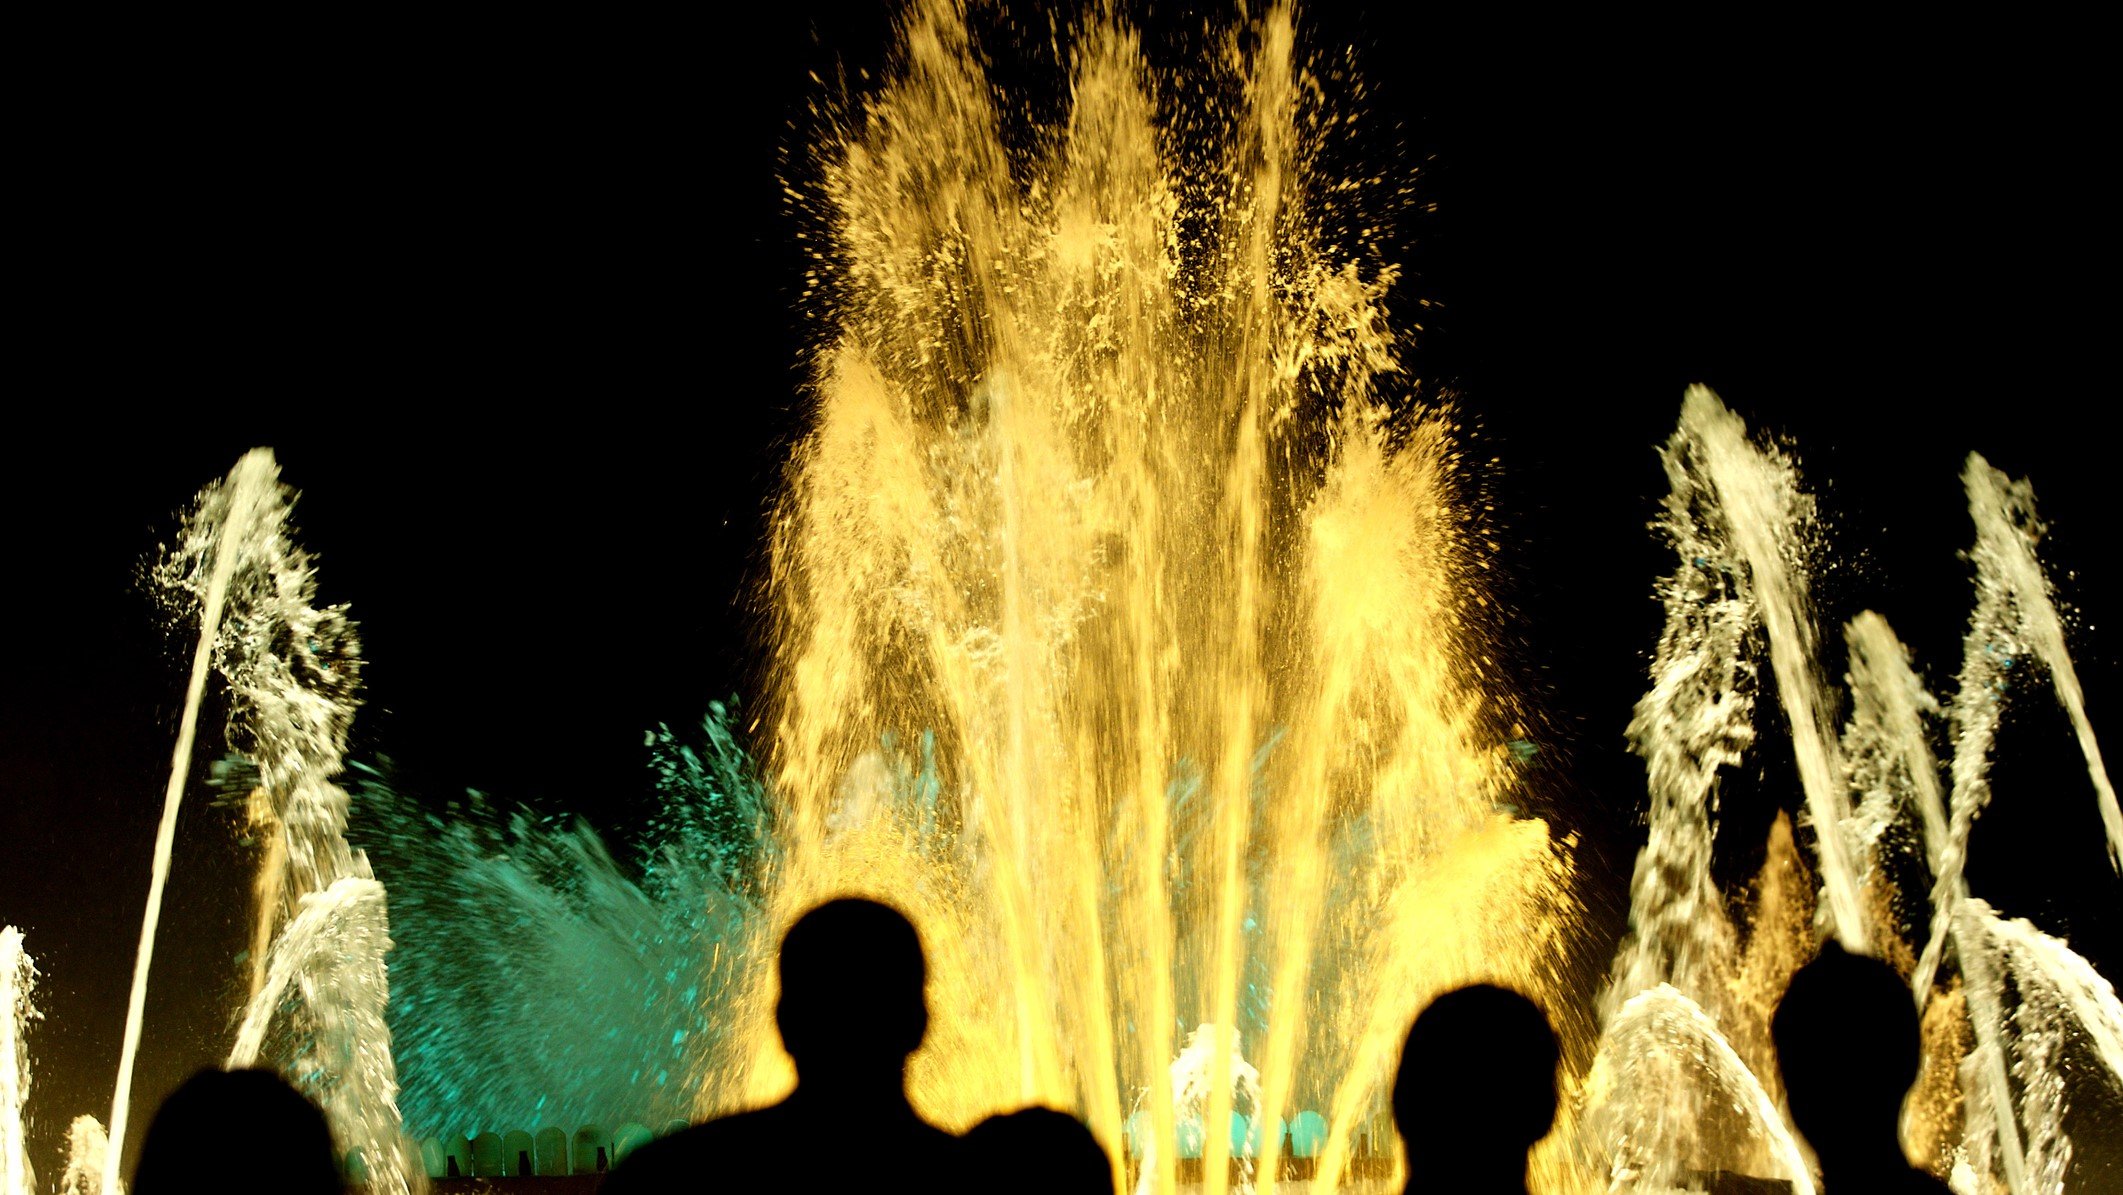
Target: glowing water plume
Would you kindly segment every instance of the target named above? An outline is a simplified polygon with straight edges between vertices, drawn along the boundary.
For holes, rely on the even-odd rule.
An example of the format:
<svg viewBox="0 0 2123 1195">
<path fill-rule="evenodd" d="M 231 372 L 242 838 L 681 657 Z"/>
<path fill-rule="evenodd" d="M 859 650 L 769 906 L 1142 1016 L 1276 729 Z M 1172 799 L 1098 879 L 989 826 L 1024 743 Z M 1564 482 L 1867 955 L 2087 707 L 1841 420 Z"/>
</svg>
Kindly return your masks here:
<svg viewBox="0 0 2123 1195">
<path fill-rule="evenodd" d="M 251 546 L 256 527 L 279 496 L 278 469 L 269 451 L 257 449 L 242 457 L 226 479 L 203 490 L 186 524 L 174 558 L 184 562 L 182 572 L 199 604 L 199 629 L 153 856 L 149 893 L 130 991 L 108 1137 L 113 1158 L 122 1157 L 131 1095 L 131 1087 L 144 1019 L 146 988 L 154 952 L 162 902 L 170 867 L 178 812 L 189 771 L 197 721 L 211 661 L 220 647 L 222 617 L 232 583 Z M 103 1195 L 119 1195 L 118 1165 L 110 1165 L 103 1175 Z"/>
<path fill-rule="evenodd" d="M 33 1076 L 26 1041 L 28 1026 L 39 1017 L 33 1001 L 37 972 L 33 959 L 25 950 L 23 932 L 12 926 L 0 927 L 0 1195 L 32 1195 L 36 1181 L 26 1153 L 23 1111 Z"/>
<path fill-rule="evenodd" d="M 396 1078 L 385 1014 L 388 990 L 384 954 L 390 947 L 384 901 L 366 860 L 346 839 L 347 795 L 336 783 L 358 699 L 361 647 L 343 607 L 316 607 L 316 575 L 310 556 L 294 541 L 290 520 L 295 494 L 282 483 L 270 453 L 258 449 L 244 458 L 230 482 L 204 490 L 176 541 L 158 562 L 153 575 L 180 608 L 197 602 L 203 626 L 186 726 L 190 730 L 209 658 L 229 685 L 228 739 L 256 770 L 258 780 L 246 804 L 254 828 L 267 844 L 259 878 L 251 995 L 231 1064 L 259 1062 L 268 1028 L 279 1027 L 288 1045 L 275 1058 L 326 1110 L 341 1150 L 358 1157 L 371 1191 L 403 1192 L 422 1180 L 397 1135 Z M 113 1148 L 123 1145 L 114 1119 Z"/>
<path fill-rule="evenodd" d="M 935 963 L 932 1043 L 912 1061 L 911 1089 L 924 1112 L 961 1126 L 994 1106 L 1036 1101 L 1079 1110 L 1117 1155 L 1122 1113 L 1140 1094 L 1159 1144 L 1176 1132 L 1170 1070 L 1183 1028 L 1212 1025 L 1205 1122 L 1229 1119 L 1235 1039 L 1252 1043 L 1270 1116 L 1318 1106 L 1331 1124 L 1320 1173 L 1331 1185 L 1421 999 L 1473 978 L 1512 983 L 1557 1007 L 1574 914 L 1567 869 L 1545 826 L 1502 813 L 1515 711 L 1482 640 L 1481 540 L 1447 421 L 1410 401 L 1383 301 L 1394 271 L 1330 241 L 1323 228 L 1360 225 L 1364 188 L 1337 188 L 1311 155 L 1341 126 L 1298 61 L 1286 7 L 1214 39 L 1198 80 L 1153 88 L 1136 35 L 1109 14 L 1089 16 L 1075 41 L 1069 117 L 1060 128 L 1028 128 L 1000 107 L 956 3 L 931 0 L 906 15 L 896 70 L 818 154 L 818 186 L 802 194 L 824 233 L 813 294 L 833 328 L 816 356 L 816 422 L 793 461 L 771 548 L 776 672 L 767 729 L 775 798 L 769 927 L 841 889 L 889 893 L 918 916 Z M 788 1078 L 767 1026 L 768 980 L 742 1002 L 758 1050 L 740 1082 L 705 1093 L 709 1107 L 772 1096 Z M 1443 878 L 1497 899 L 1452 926 L 1431 915 Z M 1228 1135 L 1210 1131 L 1202 1158 L 1208 1190 L 1227 1183 Z M 908 785 L 916 741 L 933 742 L 935 787 Z M 1175 1150 L 1158 1149 L 1150 1185 L 1170 1190 Z M 1279 1143 L 1265 1143 L 1260 1186 L 1272 1186 Z"/>
<path fill-rule="evenodd" d="M 84 1114 L 76 1117 L 69 1126 L 67 1159 L 59 1186 L 59 1195 L 96 1195 L 104 1189 L 106 1171 L 110 1154 L 109 1143 L 104 1127 L 94 1116 Z M 123 1182 L 113 1179 L 122 1193 Z"/>
</svg>

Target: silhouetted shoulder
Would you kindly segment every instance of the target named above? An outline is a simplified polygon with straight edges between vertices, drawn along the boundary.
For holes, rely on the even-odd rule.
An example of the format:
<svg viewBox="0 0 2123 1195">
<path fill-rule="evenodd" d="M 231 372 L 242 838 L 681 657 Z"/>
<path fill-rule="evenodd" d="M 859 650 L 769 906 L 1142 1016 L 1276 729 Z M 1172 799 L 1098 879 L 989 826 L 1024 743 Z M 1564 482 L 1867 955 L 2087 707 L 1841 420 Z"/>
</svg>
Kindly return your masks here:
<svg viewBox="0 0 2123 1195">
<path fill-rule="evenodd" d="M 769 1111 L 756 1111 L 724 1117 L 677 1132 L 634 1151 L 601 1187 L 601 1195 L 650 1195 L 654 1193 L 746 1189 L 731 1184 L 755 1179 L 751 1169 L 759 1164 L 760 1148 L 774 1127 Z"/>
<path fill-rule="evenodd" d="M 881 1125 L 840 1122 L 804 1115 L 779 1105 L 714 1120 L 676 1133 L 635 1151 L 605 1182 L 600 1195 L 648 1195 L 731 1192 L 836 1190 L 889 1177 L 918 1178 L 924 1190 L 960 1192 L 965 1170 L 959 1138 L 917 1121 Z"/>
<path fill-rule="evenodd" d="M 1115 1177 L 1107 1153 L 1087 1127 L 1075 1117 L 1052 1108 L 1032 1107 L 988 1118 L 960 1139 L 969 1181 L 976 1176 L 988 1176 L 997 1183 L 1005 1176 L 1018 1195 L 1112 1195 Z"/>
</svg>

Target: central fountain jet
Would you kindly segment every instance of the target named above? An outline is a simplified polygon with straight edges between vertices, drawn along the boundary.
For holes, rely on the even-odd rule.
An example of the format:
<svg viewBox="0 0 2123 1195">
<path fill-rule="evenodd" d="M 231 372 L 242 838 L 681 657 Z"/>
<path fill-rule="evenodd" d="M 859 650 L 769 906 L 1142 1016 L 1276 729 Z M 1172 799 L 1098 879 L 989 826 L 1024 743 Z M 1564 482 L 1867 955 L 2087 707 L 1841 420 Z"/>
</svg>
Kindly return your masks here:
<svg viewBox="0 0 2123 1195">
<path fill-rule="evenodd" d="M 1208 1027 L 1201 1160 L 1207 1190 L 1224 1188 L 1232 1151 L 1259 1141 L 1259 1184 L 1274 1185 L 1279 1136 L 1232 1129 L 1237 1041 L 1252 1051 L 1263 1118 L 1321 1109 L 1329 1122 L 1320 1171 L 1334 1175 L 1374 1116 L 1408 1021 L 1430 995 L 1476 978 L 1558 992 L 1575 922 L 1567 845 L 1509 811 L 1518 712 L 1485 639 L 1485 543 L 1446 415 L 1416 399 L 1384 301 L 1396 271 L 1374 257 L 1365 206 L 1392 196 L 1345 185 L 1316 156 L 1342 126 L 1296 58 L 1288 10 L 1213 37 L 1198 78 L 1154 81 L 1136 36 L 1110 18 L 1091 18 L 1077 38 L 1067 123 L 1040 128 L 999 107 L 957 5 L 939 1 L 909 13 L 894 79 L 839 126 L 801 200 L 822 241 L 812 296 L 831 322 L 814 358 L 815 423 L 796 454 L 775 528 L 768 593 L 777 647 L 764 739 L 776 801 L 766 934 L 827 894 L 855 890 L 893 898 L 920 922 L 933 958 L 935 1028 L 910 1077 L 923 1112 L 960 1127 L 996 1108 L 1038 1101 L 1080 1111 L 1117 1156 L 1128 1109 L 1148 1110 L 1157 1189 L 1173 1186 L 1180 1126 L 1169 1075 L 1184 1033 Z M 788 1084 L 763 985 L 748 993 L 752 1059 L 706 1094 L 711 1107 L 772 1097 Z"/>
</svg>

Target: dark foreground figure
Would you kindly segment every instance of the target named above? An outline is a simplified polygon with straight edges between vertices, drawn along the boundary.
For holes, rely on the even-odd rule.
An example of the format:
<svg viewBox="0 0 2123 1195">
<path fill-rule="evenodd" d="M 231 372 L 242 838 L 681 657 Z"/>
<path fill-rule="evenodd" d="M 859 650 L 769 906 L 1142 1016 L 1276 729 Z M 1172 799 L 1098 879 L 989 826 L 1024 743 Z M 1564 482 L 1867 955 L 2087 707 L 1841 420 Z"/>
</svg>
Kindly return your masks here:
<svg viewBox="0 0 2123 1195">
<path fill-rule="evenodd" d="M 985 1179 L 985 1189 L 1010 1191 L 1022 1195 L 1111 1195 L 1114 1180 L 1110 1160 L 1090 1130 L 1074 1116 L 1048 1108 L 1034 1107 L 991 1117 L 977 1125 L 964 1137 L 970 1175 Z"/>
<path fill-rule="evenodd" d="M 1909 1165 L 1898 1138 L 1900 1111 L 1920 1068 L 1921 1027 L 1909 990 L 1886 963 L 1850 954 L 1831 941 L 1819 957 L 1796 973 L 1773 1016 L 1772 1031 L 1793 1121 L 1821 1162 L 1824 1195 L 1946 1195 L 1947 1186 Z"/>
<path fill-rule="evenodd" d="M 330 1131 L 322 1112 L 278 1075 L 265 1069 L 229 1071 L 205 1070 L 191 1077 L 163 1102 L 146 1132 L 132 1188 L 134 1195 L 173 1195 L 201 1191 L 241 1195 L 338 1195 L 342 1190 Z"/>
<path fill-rule="evenodd" d="M 877 902 L 844 898 L 821 905 L 802 916 L 784 937 L 778 963 L 781 989 L 775 1020 L 797 1073 L 797 1088 L 779 1105 L 722 1118 L 673 1135 L 634 1152 L 605 1182 L 602 1195 L 679 1195 L 696 1192 L 811 1192 L 914 1189 L 956 1195 L 966 1188 L 962 1142 L 919 1118 L 905 1093 L 905 1065 L 927 1032 L 926 965 L 918 934 L 902 914 Z"/>
<path fill-rule="evenodd" d="M 1556 1073 L 1559 1061 L 1557 1040 L 1543 1012 L 1523 995 L 1493 986 L 1476 984 L 1438 997 L 1418 1016 L 1407 1038 L 1392 1095 L 1393 1118 L 1408 1150 L 1409 1195 L 1525 1195 L 1528 1150 L 1549 1131 L 1557 1111 Z"/>
</svg>

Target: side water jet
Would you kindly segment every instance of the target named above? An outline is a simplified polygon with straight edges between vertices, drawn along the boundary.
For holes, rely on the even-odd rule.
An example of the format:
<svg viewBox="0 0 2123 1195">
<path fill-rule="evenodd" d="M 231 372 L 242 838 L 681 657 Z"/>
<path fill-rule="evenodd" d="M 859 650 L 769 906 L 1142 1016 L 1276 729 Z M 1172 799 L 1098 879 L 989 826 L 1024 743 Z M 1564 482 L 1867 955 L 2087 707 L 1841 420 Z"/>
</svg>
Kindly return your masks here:
<svg viewBox="0 0 2123 1195">
<path fill-rule="evenodd" d="M 39 1017 L 33 1002 L 37 971 L 33 960 L 25 950 L 22 931 L 12 926 L 0 927 L 0 1195 L 33 1195 L 36 1181 L 26 1151 L 24 1111 L 32 1077 L 26 1039 L 29 1025 Z"/>
<path fill-rule="evenodd" d="M 1975 598 L 1954 702 L 1942 711 L 1884 618 L 1865 611 L 1845 627 L 1851 714 L 1840 738 L 1828 734 L 1838 697 L 1825 683 L 1806 570 L 1819 545 L 1811 505 L 1788 454 L 1750 440 L 1743 424 L 1706 389 L 1692 388 L 1664 457 L 1672 487 L 1659 525 L 1682 561 L 1660 588 L 1668 616 L 1648 692 L 1629 730 L 1632 744 L 1648 763 L 1651 830 L 1632 885 L 1631 929 L 1601 1003 L 1607 1026 L 1586 1089 L 1586 1123 L 1617 1187 L 1678 1189 L 1691 1171 L 1746 1167 L 1804 1182 L 1779 1124 L 1731 1122 L 1734 1109 L 1773 1107 L 1773 1087 L 1744 1072 L 1770 1059 L 1728 1046 L 1762 1042 L 1781 979 L 1752 961 L 1759 942 L 1785 954 L 1765 903 L 1746 926 L 1746 958 L 1735 953 L 1739 931 L 1709 873 L 1718 772 L 1741 762 L 1753 741 L 1758 657 L 1766 650 L 1792 733 L 1827 908 L 1823 929 L 1898 964 L 1922 1008 L 1938 990 L 1953 993 L 1944 1015 L 1967 1018 L 1966 1037 L 1938 1023 L 1926 1040 L 1955 1054 L 1926 1063 L 1957 1094 L 1912 1102 L 1905 1134 L 1944 1146 L 1930 1155 L 1959 1191 L 2054 1195 L 2066 1189 L 2075 1156 L 2063 1122 L 2072 1093 L 2100 1086 L 2123 1095 L 2123 1013 L 2109 984 L 2061 940 L 1999 915 L 1969 893 L 1963 869 L 1975 817 L 1990 799 L 1989 760 L 2014 661 L 2038 657 L 2062 690 L 2073 673 L 2033 545 L 2039 531 L 2031 491 L 1972 458 L 1964 479 L 1977 532 Z M 2079 736 L 2105 823 L 2110 796 L 2095 743 L 2070 697 L 2059 697 Z M 1903 940 L 1898 893 L 1930 891 L 1929 928 L 1921 947 Z M 1932 743 L 1932 723 L 1943 719 L 1952 751 L 1945 784 Z M 1959 971 L 1947 988 L 1939 978 L 1950 960 Z"/>
<path fill-rule="evenodd" d="M 343 606 L 318 607 L 313 559 L 294 541 L 290 520 L 294 499 L 267 450 L 248 453 L 227 481 L 204 491 L 152 573 L 173 609 L 199 611 L 202 629 L 179 760 L 188 760 L 191 730 L 209 662 L 229 687 L 228 738 L 251 782 L 244 802 L 253 835 L 263 840 L 250 995 L 231 1066 L 265 1062 L 283 1067 L 327 1112 L 339 1151 L 375 1195 L 394 1195 L 422 1182 L 400 1139 L 396 1076 L 386 1018 L 388 927 L 382 892 L 364 855 L 346 840 L 348 796 L 336 783 L 359 696 L 360 642 Z M 122 1135 L 113 1127 L 112 1148 L 122 1148 Z M 116 1155 L 104 1180 L 115 1182 Z"/>
<path fill-rule="evenodd" d="M 2032 487 L 2025 481 L 2014 482 L 1975 453 L 1970 455 L 1963 477 L 1977 534 L 1975 554 L 1987 575 L 1981 583 L 1999 588 L 2016 616 L 2016 637 L 2048 668 L 2056 698 L 2067 713 L 2086 764 L 2105 829 L 2111 865 L 2123 875 L 2123 813 L 2086 711 L 2078 673 L 2063 640 L 2063 627 L 2051 594 L 2051 585 L 2034 552 L 2044 527 L 2035 511 Z"/>
<path fill-rule="evenodd" d="M 1751 577 L 1755 613 L 1766 636 L 1778 697 L 1788 719 L 1799 776 L 1812 822 L 1824 829 L 1815 842 L 1833 934 L 1849 949 L 1869 953 L 1871 933 L 1859 896 L 1856 874 L 1841 836 L 1833 832 L 1849 815 L 1832 700 L 1820 670 L 1818 635 L 1803 561 L 1814 516 L 1812 497 L 1799 488 L 1790 461 L 1748 443 L 1744 424 L 1704 386 L 1689 389 L 1681 415 L 1681 435 L 1693 437 L 1740 565 Z"/>
<path fill-rule="evenodd" d="M 132 1081 L 144 1022 L 145 999 L 182 797 L 189 774 L 198 717 L 231 583 L 265 506 L 278 495 L 278 470 L 269 451 L 258 449 L 242 457 L 224 481 L 202 494 L 198 525 L 214 529 L 196 540 L 198 558 L 204 562 L 199 593 L 199 630 L 152 859 L 150 885 L 129 996 L 108 1132 L 109 1163 L 104 1166 L 102 1195 L 119 1195 L 119 1175 L 130 1111 Z"/>
</svg>

